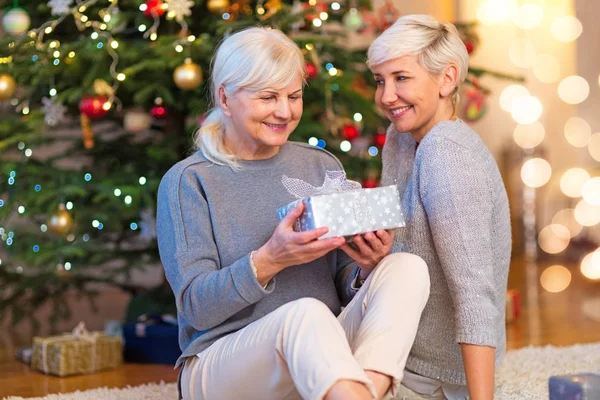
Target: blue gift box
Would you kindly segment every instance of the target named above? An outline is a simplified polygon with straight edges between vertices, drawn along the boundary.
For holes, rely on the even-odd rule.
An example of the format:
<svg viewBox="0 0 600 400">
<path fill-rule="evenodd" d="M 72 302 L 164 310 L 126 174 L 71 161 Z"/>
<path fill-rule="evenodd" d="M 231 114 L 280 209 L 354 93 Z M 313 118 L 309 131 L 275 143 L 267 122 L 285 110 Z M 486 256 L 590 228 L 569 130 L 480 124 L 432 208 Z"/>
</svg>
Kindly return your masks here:
<svg viewBox="0 0 600 400">
<path fill-rule="evenodd" d="M 142 323 L 123 324 L 123 334 L 125 342 L 124 351 L 124 358 L 126 362 L 145 363 L 168 364 L 174 365 L 181 353 L 178 341 L 178 325 L 160 323 L 154 324 Z"/>
<path fill-rule="evenodd" d="M 549 396 L 550 400 L 596 400 L 600 399 L 600 373 L 584 373 L 580 374 L 563 376 L 554 376 L 549 379 Z"/>
</svg>

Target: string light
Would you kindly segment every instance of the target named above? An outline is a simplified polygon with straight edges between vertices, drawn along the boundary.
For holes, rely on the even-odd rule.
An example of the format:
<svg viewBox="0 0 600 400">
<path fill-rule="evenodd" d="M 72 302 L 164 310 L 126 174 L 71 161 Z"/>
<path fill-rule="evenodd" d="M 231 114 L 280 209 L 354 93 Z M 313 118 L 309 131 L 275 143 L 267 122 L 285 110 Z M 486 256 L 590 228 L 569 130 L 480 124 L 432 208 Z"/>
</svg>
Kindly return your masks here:
<svg viewBox="0 0 600 400">
<path fill-rule="evenodd" d="M 140 177 L 138 182 L 139 182 L 140 185 L 146 185 L 144 184 L 148 181 L 147 180 L 146 178 L 142 176 L 143 177 Z"/>
</svg>

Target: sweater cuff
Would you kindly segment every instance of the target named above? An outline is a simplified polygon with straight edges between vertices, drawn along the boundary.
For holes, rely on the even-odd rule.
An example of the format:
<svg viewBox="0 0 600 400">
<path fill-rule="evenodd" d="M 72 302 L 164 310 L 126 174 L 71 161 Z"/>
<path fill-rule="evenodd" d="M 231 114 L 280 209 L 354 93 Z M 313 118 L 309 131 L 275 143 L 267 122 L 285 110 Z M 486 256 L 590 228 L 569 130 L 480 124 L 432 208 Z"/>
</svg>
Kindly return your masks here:
<svg viewBox="0 0 600 400">
<path fill-rule="evenodd" d="M 265 295 L 270 293 L 274 290 L 275 284 L 275 279 L 270 281 L 266 288 L 262 288 L 258 282 L 252 269 L 250 261 L 250 254 L 240 259 L 230 266 L 231 275 L 235 287 L 242 298 L 249 304 L 253 304 L 262 299 Z"/>
<path fill-rule="evenodd" d="M 496 347 L 498 343 L 496 335 L 496 329 L 498 322 L 494 316 L 497 313 L 488 309 L 482 309 L 478 310 L 464 310 L 459 313 L 457 323 L 457 333 L 456 342 L 460 343 L 492 347 Z"/>
</svg>

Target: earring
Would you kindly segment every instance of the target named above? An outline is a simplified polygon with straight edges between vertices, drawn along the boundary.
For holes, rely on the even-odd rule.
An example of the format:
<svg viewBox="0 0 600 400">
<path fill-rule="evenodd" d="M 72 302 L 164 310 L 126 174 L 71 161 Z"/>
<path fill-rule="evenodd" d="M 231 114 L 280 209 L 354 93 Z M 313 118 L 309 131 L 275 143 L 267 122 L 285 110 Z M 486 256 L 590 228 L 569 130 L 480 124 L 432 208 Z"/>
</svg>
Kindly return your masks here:
<svg viewBox="0 0 600 400">
<path fill-rule="evenodd" d="M 442 91 L 442 96 L 446 96 L 447 95 L 447 91 L 445 90 Z"/>
</svg>

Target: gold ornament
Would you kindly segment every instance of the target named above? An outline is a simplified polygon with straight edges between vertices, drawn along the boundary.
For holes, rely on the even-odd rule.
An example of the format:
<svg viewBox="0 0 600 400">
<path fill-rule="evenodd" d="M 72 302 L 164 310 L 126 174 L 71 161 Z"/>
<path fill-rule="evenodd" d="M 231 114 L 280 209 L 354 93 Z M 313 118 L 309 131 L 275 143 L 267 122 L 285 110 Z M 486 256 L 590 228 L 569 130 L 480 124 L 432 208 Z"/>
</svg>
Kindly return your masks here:
<svg viewBox="0 0 600 400">
<path fill-rule="evenodd" d="M 115 91 L 114 90 L 105 80 L 101 79 L 96 79 L 94 82 L 93 86 L 94 88 L 94 92 L 99 96 L 104 96 L 109 97 L 113 96 Z"/>
<path fill-rule="evenodd" d="M 268 0 L 264 5 L 265 9 L 266 8 L 267 12 L 261 16 L 261 20 L 264 20 L 269 18 L 275 14 L 281 9 L 283 5 L 281 0 Z"/>
<path fill-rule="evenodd" d="M 2 73 L 0 76 L 0 100 L 4 100 L 13 96 L 16 90 L 16 82 L 12 76 L 8 74 Z"/>
<path fill-rule="evenodd" d="M 207 4 L 207 8 L 210 12 L 215 13 L 222 13 L 226 11 L 230 4 L 230 0 L 208 0 Z"/>
<path fill-rule="evenodd" d="M 47 223 L 48 229 L 53 233 L 59 235 L 63 235 L 67 234 L 70 230 L 73 224 L 72 218 L 70 214 L 66 209 L 64 204 L 60 204 L 59 208 L 56 214 L 52 215 L 49 219 Z"/>
<path fill-rule="evenodd" d="M 200 66 L 192 62 L 190 58 L 187 58 L 183 64 L 177 67 L 174 71 L 173 75 L 173 79 L 176 85 L 180 88 L 184 90 L 191 90 L 197 88 L 201 84 L 203 79 L 203 75 L 202 70 Z"/>
</svg>

